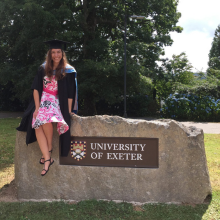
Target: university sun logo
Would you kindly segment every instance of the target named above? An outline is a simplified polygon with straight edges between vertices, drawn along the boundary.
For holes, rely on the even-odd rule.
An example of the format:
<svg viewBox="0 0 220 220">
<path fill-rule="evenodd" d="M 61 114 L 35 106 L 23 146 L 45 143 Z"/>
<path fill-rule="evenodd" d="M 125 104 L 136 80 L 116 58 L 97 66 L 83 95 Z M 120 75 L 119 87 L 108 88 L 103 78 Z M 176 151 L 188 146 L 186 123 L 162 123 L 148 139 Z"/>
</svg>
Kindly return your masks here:
<svg viewBox="0 0 220 220">
<path fill-rule="evenodd" d="M 74 159 L 78 161 L 83 159 L 84 157 L 85 159 L 86 153 L 86 141 L 71 141 L 71 155 Z"/>
</svg>

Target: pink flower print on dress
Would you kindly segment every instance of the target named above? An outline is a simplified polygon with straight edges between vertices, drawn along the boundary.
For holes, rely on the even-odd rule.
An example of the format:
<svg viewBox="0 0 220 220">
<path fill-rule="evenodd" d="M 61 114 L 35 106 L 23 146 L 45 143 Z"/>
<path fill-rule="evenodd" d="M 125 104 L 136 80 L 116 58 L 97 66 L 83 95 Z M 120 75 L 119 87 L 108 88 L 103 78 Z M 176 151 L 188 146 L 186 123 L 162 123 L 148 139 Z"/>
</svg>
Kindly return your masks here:
<svg viewBox="0 0 220 220">
<path fill-rule="evenodd" d="M 46 123 L 57 122 L 57 130 L 59 134 L 62 134 L 66 132 L 69 128 L 69 127 L 63 118 L 62 114 L 60 110 L 58 96 L 53 95 L 44 91 L 43 90 L 40 105 L 36 119 L 33 118 L 32 123 L 32 128 L 37 129 L 42 125 Z M 43 86 L 48 90 L 54 93 L 58 91 L 57 81 L 55 80 L 55 76 L 53 76 L 51 81 L 47 76 L 45 76 L 43 82 Z"/>
</svg>

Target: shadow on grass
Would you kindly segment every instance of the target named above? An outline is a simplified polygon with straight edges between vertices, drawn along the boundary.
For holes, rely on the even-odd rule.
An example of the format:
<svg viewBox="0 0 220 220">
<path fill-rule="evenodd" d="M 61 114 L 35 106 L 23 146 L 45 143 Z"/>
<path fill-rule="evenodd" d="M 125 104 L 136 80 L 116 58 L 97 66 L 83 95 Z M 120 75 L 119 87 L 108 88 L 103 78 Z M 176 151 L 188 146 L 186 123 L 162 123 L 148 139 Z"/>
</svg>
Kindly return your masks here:
<svg viewBox="0 0 220 220">
<path fill-rule="evenodd" d="M 8 164 L 10 163 L 6 164 L 0 164 L 0 172 L 4 172 L 7 168 L 11 168 L 11 167 L 15 165 L 13 164 Z"/>
<path fill-rule="evenodd" d="M 171 204 L 147 204 L 143 206 L 143 208 L 147 217 L 152 220 L 156 219 L 169 220 L 173 219 L 174 220 L 178 219 L 179 220 L 192 220 L 190 219 L 197 220 L 201 220 L 208 209 L 212 199 L 212 195 L 208 195 L 203 204 L 183 204 L 179 205 Z"/>
<path fill-rule="evenodd" d="M 2 187 L 0 189 L 0 202 L 5 202 L 9 203 L 14 202 L 18 202 L 17 195 L 17 189 L 15 181 L 15 179 L 12 179 L 12 181 L 10 183 L 6 184 Z M 1 220 L 1 216 L 0 214 L 0 218 Z"/>
</svg>

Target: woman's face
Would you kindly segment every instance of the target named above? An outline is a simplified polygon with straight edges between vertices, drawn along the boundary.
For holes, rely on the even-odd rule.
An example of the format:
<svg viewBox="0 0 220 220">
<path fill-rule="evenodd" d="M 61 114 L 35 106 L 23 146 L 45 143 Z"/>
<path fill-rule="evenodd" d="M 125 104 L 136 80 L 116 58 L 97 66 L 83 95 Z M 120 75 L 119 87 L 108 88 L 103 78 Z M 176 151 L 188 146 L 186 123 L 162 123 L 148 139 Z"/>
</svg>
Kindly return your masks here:
<svg viewBox="0 0 220 220">
<path fill-rule="evenodd" d="M 62 58 L 62 53 L 61 49 L 52 49 L 51 52 L 52 59 L 54 63 L 55 64 L 59 64 L 59 63 Z"/>
</svg>

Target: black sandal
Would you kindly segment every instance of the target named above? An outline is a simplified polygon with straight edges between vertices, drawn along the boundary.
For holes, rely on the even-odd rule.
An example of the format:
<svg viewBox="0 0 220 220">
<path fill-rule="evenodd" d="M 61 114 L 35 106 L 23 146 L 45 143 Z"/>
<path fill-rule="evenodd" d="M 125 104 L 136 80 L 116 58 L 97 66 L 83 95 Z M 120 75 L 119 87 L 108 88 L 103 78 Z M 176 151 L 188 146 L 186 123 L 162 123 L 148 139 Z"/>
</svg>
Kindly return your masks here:
<svg viewBox="0 0 220 220">
<path fill-rule="evenodd" d="M 40 161 L 45 158 L 41 157 L 39 161 L 40 164 L 44 164 L 44 162 Z M 52 153 L 53 149 L 49 151 L 52 155 Z M 53 162 L 52 161 L 52 163 L 53 163 Z M 51 165 L 52 165 L 52 164 L 51 163 Z"/>
<path fill-rule="evenodd" d="M 41 157 L 39 161 L 40 164 L 44 164 L 45 163 L 40 161 L 45 158 Z"/>
<path fill-rule="evenodd" d="M 46 175 L 46 174 L 49 170 L 49 168 L 51 164 L 51 157 L 50 159 L 45 161 L 45 162 L 49 161 L 50 163 L 47 170 L 45 169 L 41 170 L 43 171 L 44 170 L 47 171 L 43 174 L 40 175 L 42 176 Z M 44 162 L 44 166 L 45 168 L 45 164 Z"/>
<path fill-rule="evenodd" d="M 50 166 L 54 163 L 54 160 L 51 162 L 51 160 L 52 158 L 50 157 Z M 49 152 L 52 154 L 53 149 L 51 149 Z M 51 156 L 51 155 L 50 156 Z"/>
<path fill-rule="evenodd" d="M 50 167 L 54 162 L 54 160 L 51 162 L 52 157 L 51 159 L 50 157 Z"/>
</svg>

